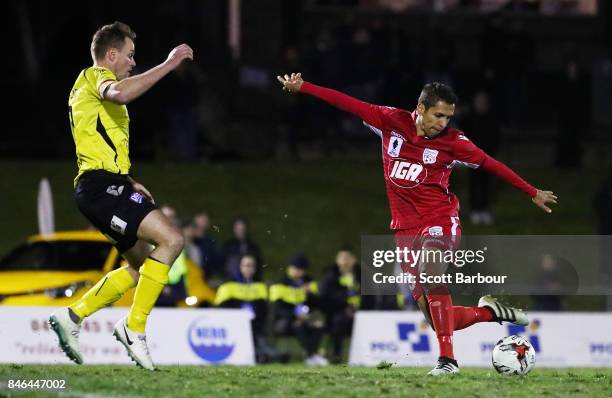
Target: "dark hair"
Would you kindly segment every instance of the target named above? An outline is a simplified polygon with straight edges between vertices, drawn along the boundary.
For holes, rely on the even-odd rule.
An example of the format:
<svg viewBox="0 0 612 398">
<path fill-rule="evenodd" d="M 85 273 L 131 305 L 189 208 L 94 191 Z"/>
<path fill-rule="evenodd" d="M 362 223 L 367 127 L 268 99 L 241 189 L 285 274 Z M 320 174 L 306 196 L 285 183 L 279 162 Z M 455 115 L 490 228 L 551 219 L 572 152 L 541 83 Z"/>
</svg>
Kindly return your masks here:
<svg viewBox="0 0 612 398">
<path fill-rule="evenodd" d="M 451 87 L 442 83 L 436 82 L 432 82 L 434 83 L 429 83 L 424 86 L 419 97 L 418 102 L 423 104 L 426 109 L 436 105 L 440 100 L 448 104 L 452 105 L 457 103 L 458 99 L 456 95 Z"/>
<path fill-rule="evenodd" d="M 297 268 L 304 269 L 308 268 L 309 264 L 309 261 L 307 257 L 302 253 L 298 253 L 289 259 L 288 265 L 293 266 Z"/>
<path fill-rule="evenodd" d="M 354 251 L 352 246 L 348 244 L 341 245 L 337 252 L 346 251 L 344 252 L 349 252 L 354 254 Z"/>
<path fill-rule="evenodd" d="M 126 37 L 133 41 L 136 39 L 136 35 L 128 25 L 121 22 L 116 21 L 112 24 L 106 25 L 96 31 L 93 37 L 91 45 L 91 52 L 95 59 L 98 60 L 103 58 L 109 48 L 115 48 L 120 49 L 124 47 Z"/>
</svg>

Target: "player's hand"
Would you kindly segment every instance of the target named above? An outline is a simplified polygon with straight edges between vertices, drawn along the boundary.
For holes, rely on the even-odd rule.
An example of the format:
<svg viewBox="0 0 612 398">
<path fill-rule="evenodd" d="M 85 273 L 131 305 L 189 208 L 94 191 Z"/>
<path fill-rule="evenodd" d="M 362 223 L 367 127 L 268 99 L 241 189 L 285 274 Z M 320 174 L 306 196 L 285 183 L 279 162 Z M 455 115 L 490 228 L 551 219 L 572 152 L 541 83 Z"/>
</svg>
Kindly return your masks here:
<svg viewBox="0 0 612 398">
<path fill-rule="evenodd" d="M 139 183 L 134 181 L 132 185 L 133 189 L 137 192 L 141 194 L 152 203 L 155 204 L 155 203 L 154 199 L 149 191 L 143 185 Z"/>
<path fill-rule="evenodd" d="M 552 191 L 543 191 L 538 189 L 536 196 L 532 197 L 532 202 L 534 203 L 543 210 L 548 213 L 550 213 L 553 211 L 545 204 L 552 203 L 557 204 L 557 198 Z"/>
<path fill-rule="evenodd" d="M 168 56 L 166 63 L 171 66 L 171 69 L 174 69 L 180 65 L 182 61 L 186 59 L 193 60 L 194 56 L 193 55 L 193 51 L 189 45 L 185 44 L 181 44 L 173 49 Z"/>
<path fill-rule="evenodd" d="M 277 76 L 277 80 L 283 85 L 283 90 L 291 92 L 299 92 L 304 81 L 301 76 L 301 73 L 293 73 L 290 75 L 286 74 L 283 76 Z"/>
</svg>

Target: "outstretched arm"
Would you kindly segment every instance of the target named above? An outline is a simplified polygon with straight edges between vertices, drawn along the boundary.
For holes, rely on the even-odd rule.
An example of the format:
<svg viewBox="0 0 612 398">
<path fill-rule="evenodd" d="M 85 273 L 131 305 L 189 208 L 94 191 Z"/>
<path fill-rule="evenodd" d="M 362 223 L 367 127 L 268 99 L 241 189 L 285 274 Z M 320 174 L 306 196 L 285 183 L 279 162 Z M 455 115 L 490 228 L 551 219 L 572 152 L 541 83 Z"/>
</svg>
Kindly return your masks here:
<svg viewBox="0 0 612 398">
<path fill-rule="evenodd" d="M 162 63 L 141 74 L 118 81 L 107 82 L 108 84 L 100 86 L 100 93 L 104 99 L 119 104 L 127 104 L 142 95 L 166 75 L 180 65 L 183 60 L 188 59 L 193 60 L 193 50 L 186 44 L 182 44 L 172 50 L 167 59 Z"/>
<path fill-rule="evenodd" d="M 481 167 L 485 170 L 495 175 L 501 179 L 521 190 L 528 194 L 531 198 L 532 202 L 546 212 L 551 214 L 552 210 L 546 205 L 550 203 L 557 203 L 557 198 L 552 191 L 543 191 L 532 186 L 506 165 L 487 155 L 481 165 Z"/>
<path fill-rule="evenodd" d="M 283 86 L 283 90 L 296 93 L 301 92 L 318 98 L 328 103 L 333 106 L 357 116 L 370 125 L 377 126 L 381 126 L 381 107 L 359 100 L 335 90 L 315 85 L 303 80 L 300 73 L 292 73 L 291 75 L 277 76 L 277 78 Z"/>
<path fill-rule="evenodd" d="M 553 212 L 547 205 L 549 203 L 557 203 L 557 198 L 552 191 L 546 191 L 540 190 L 532 186 L 507 166 L 488 155 L 473 143 L 461 132 L 457 137 L 454 149 L 454 155 L 457 161 L 469 167 L 476 168 L 481 167 L 504 181 L 529 195 L 535 204 L 547 213 Z"/>
</svg>

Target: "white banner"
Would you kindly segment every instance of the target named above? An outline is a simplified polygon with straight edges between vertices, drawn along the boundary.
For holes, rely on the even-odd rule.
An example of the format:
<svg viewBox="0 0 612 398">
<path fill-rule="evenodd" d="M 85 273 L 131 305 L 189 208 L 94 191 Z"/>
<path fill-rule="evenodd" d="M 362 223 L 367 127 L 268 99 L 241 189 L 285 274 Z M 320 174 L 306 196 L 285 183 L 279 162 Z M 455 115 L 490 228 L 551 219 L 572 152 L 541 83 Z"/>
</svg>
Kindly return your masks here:
<svg viewBox="0 0 612 398">
<path fill-rule="evenodd" d="M 250 365 L 255 364 L 253 342 L 249 314 L 244 310 L 221 309 L 175 309 L 155 308 L 150 315 L 147 325 L 147 341 L 154 364 L 182 365 L 193 364 L 207 365 L 214 364 Z M 48 307 L 0 307 L 0 363 L 71 363 L 58 347 L 56 334 L 48 327 L 47 320 L 54 308 Z M 83 322 L 80 337 L 80 349 L 86 364 L 126 364 L 131 363 L 124 348 L 112 335 L 114 324 L 127 313 L 128 308 L 105 308 Z"/>
<path fill-rule="evenodd" d="M 454 333 L 454 352 L 460 366 L 470 366 L 487 367 L 491 366 L 491 352 L 496 342 L 503 337 L 514 334 L 526 336 L 536 350 L 536 367 L 612 367 L 612 313 L 555 313 L 533 312 L 528 314 L 532 323 L 525 327 L 510 324 L 480 323 Z M 431 366 L 436 363 L 438 355 L 438 344 L 435 334 L 424 320 L 421 312 L 388 311 L 361 311 L 356 314 L 350 351 L 349 364 L 354 365 L 376 366 L 383 360 L 399 366 Z"/>
</svg>

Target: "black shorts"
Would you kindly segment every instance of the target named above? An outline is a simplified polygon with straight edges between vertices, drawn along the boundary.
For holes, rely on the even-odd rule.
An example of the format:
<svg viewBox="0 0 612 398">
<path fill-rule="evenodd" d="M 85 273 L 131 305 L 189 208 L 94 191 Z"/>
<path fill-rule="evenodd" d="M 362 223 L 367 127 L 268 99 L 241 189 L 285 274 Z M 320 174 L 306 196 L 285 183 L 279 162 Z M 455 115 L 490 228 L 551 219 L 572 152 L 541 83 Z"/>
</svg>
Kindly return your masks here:
<svg viewBox="0 0 612 398">
<path fill-rule="evenodd" d="M 132 185 L 125 175 L 119 175 L 101 170 L 85 172 L 79 179 L 75 191 L 75 200 L 79 209 L 84 216 L 111 241 L 120 253 L 124 253 L 135 245 L 137 241 L 137 231 L 140 224 L 147 215 L 157 207 L 141 194 L 133 190 Z"/>
</svg>

